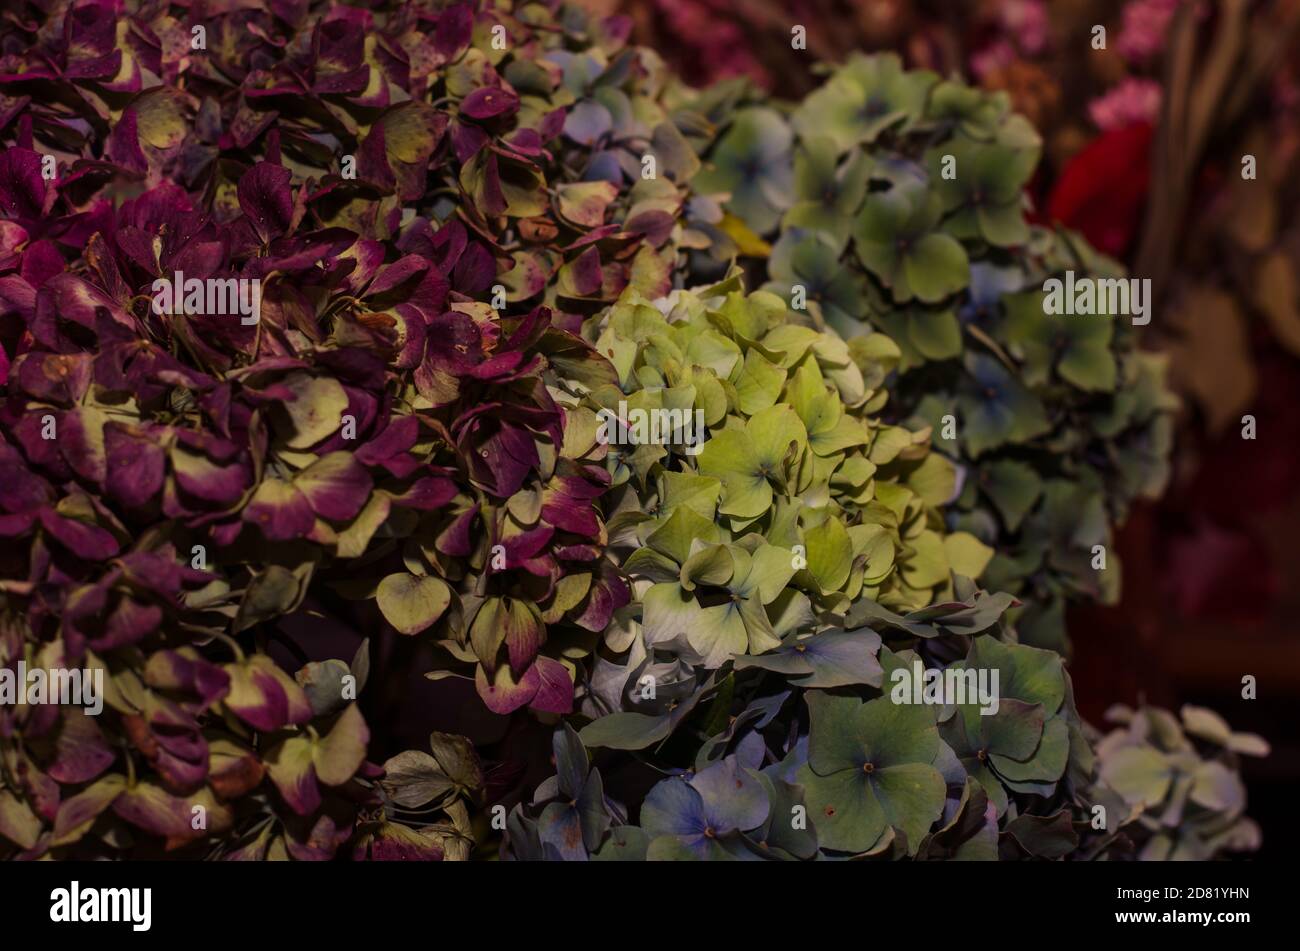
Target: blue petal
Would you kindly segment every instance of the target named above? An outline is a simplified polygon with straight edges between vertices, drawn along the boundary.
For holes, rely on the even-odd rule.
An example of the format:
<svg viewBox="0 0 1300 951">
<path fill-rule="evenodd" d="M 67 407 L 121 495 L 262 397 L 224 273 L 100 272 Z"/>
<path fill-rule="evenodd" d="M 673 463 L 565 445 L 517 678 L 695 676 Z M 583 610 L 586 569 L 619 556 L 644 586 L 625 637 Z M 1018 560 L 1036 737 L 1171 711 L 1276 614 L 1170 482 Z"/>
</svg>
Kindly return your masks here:
<svg viewBox="0 0 1300 951">
<path fill-rule="evenodd" d="M 689 836 L 702 835 L 708 826 L 703 800 L 699 792 L 682 779 L 674 777 L 660 782 L 650 790 L 642 806 L 640 817 L 641 825 L 652 838 L 661 835 Z"/>
<path fill-rule="evenodd" d="M 703 799 L 704 811 L 710 827 L 719 835 L 736 830 L 750 830 L 759 826 L 767 817 L 770 806 L 762 785 L 748 773 L 735 756 L 730 756 L 697 774 L 690 783 Z"/>
</svg>

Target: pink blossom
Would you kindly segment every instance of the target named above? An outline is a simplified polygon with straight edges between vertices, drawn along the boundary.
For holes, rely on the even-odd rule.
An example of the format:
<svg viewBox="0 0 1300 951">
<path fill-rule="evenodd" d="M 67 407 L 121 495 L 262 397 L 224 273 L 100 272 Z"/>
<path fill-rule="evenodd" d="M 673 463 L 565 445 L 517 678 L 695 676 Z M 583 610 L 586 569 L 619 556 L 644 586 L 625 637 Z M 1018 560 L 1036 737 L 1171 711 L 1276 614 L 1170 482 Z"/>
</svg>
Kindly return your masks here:
<svg viewBox="0 0 1300 951">
<path fill-rule="evenodd" d="M 1121 128 L 1143 122 L 1154 122 L 1158 116 L 1162 99 L 1161 86 L 1153 80 L 1137 78 L 1126 78 L 1103 95 L 1091 101 L 1088 108 L 1091 119 L 1103 131 Z"/>
<path fill-rule="evenodd" d="M 999 40 L 972 55 L 970 64 L 973 74 L 981 80 L 997 70 L 1005 67 L 1017 58 L 1015 51 L 1009 42 L 1005 40 Z"/>
<path fill-rule="evenodd" d="M 700 61 L 697 65 L 712 79 L 743 75 L 766 81 L 766 71 L 752 54 L 742 27 L 728 19 L 707 0 L 657 0 L 657 6 L 674 34 L 697 48 Z"/>
<path fill-rule="evenodd" d="M 1049 30 L 1049 19 L 1045 4 L 1040 0 L 1006 0 L 1000 10 L 1001 26 L 1005 33 L 1012 37 L 1021 51 L 1027 54 L 1036 54 L 1042 51 L 1046 44 Z"/>
<path fill-rule="evenodd" d="M 1117 50 L 1128 62 L 1143 62 L 1161 51 L 1164 45 L 1167 26 L 1182 0 L 1132 0 L 1123 10 L 1121 32 L 1117 42 Z"/>
<path fill-rule="evenodd" d="M 1279 71 L 1274 77 L 1272 83 L 1272 97 L 1275 108 L 1284 111 L 1290 111 L 1300 107 L 1300 87 L 1297 83 L 1295 77 Z"/>
</svg>

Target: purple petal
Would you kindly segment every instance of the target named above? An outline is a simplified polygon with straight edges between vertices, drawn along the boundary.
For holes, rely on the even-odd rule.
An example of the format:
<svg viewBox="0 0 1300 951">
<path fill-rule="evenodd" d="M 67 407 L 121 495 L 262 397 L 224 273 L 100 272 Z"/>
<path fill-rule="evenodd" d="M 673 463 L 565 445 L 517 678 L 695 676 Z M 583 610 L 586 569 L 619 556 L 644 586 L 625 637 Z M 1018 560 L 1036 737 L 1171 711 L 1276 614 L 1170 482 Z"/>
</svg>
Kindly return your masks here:
<svg viewBox="0 0 1300 951">
<path fill-rule="evenodd" d="M 472 536 L 474 523 L 479 513 L 479 505 L 476 503 L 467 510 L 456 517 L 452 522 L 439 536 L 436 543 L 437 549 L 445 554 L 455 557 L 467 557 L 474 549 L 475 543 Z"/>
<path fill-rule="evenodd" d="M 259 730 L 266 732 L 279 729 L 291 723 L 303 723 L 311 719 L 312 713 L 309 702 L 302 688 L 281 672 L 266 655 L 257 655 L 245 662 L 224 665 L 224 669 L 230 679 L 230 690 L 224 700 L 225 705 L 248 724 Z"/>
<path fill-rule="evenodd" d="M 9 217 L 28 220 L 39 220 L 44 213 L 46 186 L 41 169 L 41 158 L 36 152 L 29 149 L 13 147 L 0 152 L 0 208 Z"/>
<path fill-rule="evenodd" d="M 265 162 L 259 162 L 240 179 L 237 192 L 240 207 L 264 242 L 287 233 L 292 222 L 294 205 L 290 170 Z"/>
<path fill-rule="evenodd" d="M 587 297 L 598 295 L 603 285 L 603 277 L 599 252 L 593 244 L 569 265 L 574 289 L 580 296 Z"/>
<path fill-rule="evenodd" d="M 574 685 L 568 669 L 561 662 L 539 655 L 533 668 L 537 673 L 539 680 L 538 690 L 529 705 L 532 710 L 566 715 L 572 711 Z"/>
<path fill-rule="evenodd" d="M 292 484 L 273 478 L 267 478 L 259 485 L 253 497 L 242 513 L 242 519 L 259 527 L 268 540 L 279 541 L 300 538 L 310 533 L 315 523 L 312 507 L 305 495 Z M 328 490 L 322 490 L 322 497 L 328 497 Z M 332 499 L 326 502 L 341 503 L 342 500 Z"/>
<path fill-rule="evenodd" d="M 379 465 L 389 458 L 408 451 L 414 446 L 419 434 L 419 421 L 415 415 L 406 415 L 392 418 L 382 433 L 359 448 L 355 454 L 356 460 L 366 465 Z"/>
<path fill-rule="evenodd" d="M 425 511 L 438 510 L 457 495 L 456 485 L 449 479 L 439 476 L 425 476 L 417 480 L 402 493 L 392 498 L 393 503 L 404 507 Z"/>
<path fill-rule="evenodd" d="M 46 772 L 59 783 L 72 784 L 87 782 L 101 775 L 115 759 L 115 754 L 106 741 L 95 719 L 79 709 L 71 708 L 65 710 L 60 726 L 60 731 L 55 744 L 55 757 Z"/>
<path fill-rule="evenodd" d="M 529 704 L 536 695 L 541 686 L 541 677 L 537 665 L 531 666 L 520 681 L 516 682 L 508 666 L 503 664 L 497 668 L 493 681 L 490 685 L 482 665 L 477 668 L 475 681 L 477 690 L 487 707 L 495 713 L 505 715 Z"/>
<path fill-rule="evenodd" d="M 602 572 L 594 580 L 581 615 L 574 618 L 574 623 L 587 630 L 597 632 L 602 631 L 607 627 L 614 612 L 629 603 L 631 595 L 627 584 L 618 576 Z"/>
<path fill-rule="evenodd" d="M 226 696 L 230 686 L 230 677 L 222 668 L 202 658 L 193 648 L 185 647 L 177 650 L 164 649 L 150 655 L 144 671 L 145 683 L 154 688 L 181 692 L 195 696 L 203 709 Z"/>
<path fill-rule="evenodd" d="M 435 26 L 434 49 L 444 62 L 452 61 L 469 46 L 472 34 L 473 16 L 470 4 L 459 3 L 444 10 L 439 16 Z"/>
<path fill-rule="evenodd" d="M 177 485 L 186 493 L 199 499 L 222 506 L 230 505 L 243 495 L 246 485 L 246 470 L 243 464 L 236 462 L 224 465 L 214 462 L 203 456 L 183 450 L 179 446 L 172 448 L 171 461 Z"/>
<path fill-rule="evenodd" d="M 53 499 L 53 489 L 45 479 L 30 470 L 19 452 L 7 444 L 0 442 L 0 508 L 10 512 L 28 512 L 42 507 Z"/>
<path fill-rule="evenodd" d="M 118 553 L 119 545 L 112 535 L 101 527 L 75 519 L 62 517 L 51 508 L 44 508 L 39 515 L 40 521 L 46 532 L 79 557 L 88 560 L 104 560 Z"/>
<path fill-rule="evenodd" d="M 304 735 L 296 735 L 289 738 L 270 750 L 266 757 L 267 772 L 286 803 L 299 815 L 308 815 L 316 811 L 321 802 L 320 790 L 312 763 L 312 740 Z"/>
<path fill-rule="evenodd" d="M 140 429 L 117 422 L 110 422 L 104 428 L 107 469 L 105 488 L 109 495 L 130 508 L 145 505 L 161 490 L 164 478 L 165 460 L 163 449 Z"/>
<path fill-rule="evenodd" d="M 369 498 L 374 483 L 364 466 L 360 465 L 349 452 L 332 452 L 323 457 L 296 476 L 293 484 L 305 497 L 316 514 L 325 519 L 336 521 L 346 521 L 355 517 Z"/>
<path fill-rule="evenodd" d="M 768 815 L 769 803 L 762 785 L 745 771 L 735 757 L 727 757 L 696 774 L 689 784 L 701 795 L 709 824 L 719 833 L 735 830 L 749 830 L 761 825 Z"/>
<path fill-rule="evenodd" d="M 519 98 L 513 89 L 505 86 L 501 87 L 488 86 L 479 88 L 470 93 L 461 103 L 461 113 L 477 120 L 484 120 L 507 114 L 512 114 L 518 110 Z"/>
</svg>

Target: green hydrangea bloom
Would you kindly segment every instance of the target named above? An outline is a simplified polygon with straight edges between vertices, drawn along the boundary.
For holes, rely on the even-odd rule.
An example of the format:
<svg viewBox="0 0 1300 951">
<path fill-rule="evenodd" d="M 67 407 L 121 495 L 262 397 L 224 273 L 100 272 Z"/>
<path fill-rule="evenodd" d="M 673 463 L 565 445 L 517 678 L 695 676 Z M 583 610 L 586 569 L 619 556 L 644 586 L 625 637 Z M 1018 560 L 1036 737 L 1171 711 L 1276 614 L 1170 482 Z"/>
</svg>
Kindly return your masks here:
<svg viewBox="0 0 1300 951">
<path fill-rule="evenodd" d="M 1071 599 L 1116 600 L 1120 573 L 1111 534 L 1135 498 L 1159 496 L 1167 480 L 1174 400 L 1164 384 L 1164 359 L 1138 350 L 1134 325 L 1126 318 L 1059 316 L 1044 313 L 1044 284 L 1054 278 L 1121 279 L 1123 270 L 1075 235 L 1030 224 L 1025 190 L 1041 155 L 1041 140 L 1029 122 L 1010 111 L 1009 100 L 927 72 L 903 70 L 897 56 L 856 54 L 801 103 L 781 104 L 731 83 L 701 93 L 693 108 L 716 121 L 717 133 L 693 185 L 754 233 L 742 248 L 727 240 L 690 258 L 697 276 L 708 275 L 734 254 L 766 259 L 766 290 L 781 296 L 812 325 L 836 329 L 858 357 L 854 338 L 883 331 L 899 346 L 898 378 L 884 419 L 914 429 L 933 426 L 936 450 L 957 465 L 963 476 L 948 528 L 970 532 L 998 552 L 986 581 L 1018 595 L 1021 637 L 1038 645 L 1065 651 L 1064 604 Z M 761 116 L 766 140 L 791 144 L 766 156 L 788 162 L 790 189 L 765 188 L 763 209 L 727 183 L 744 178 L 740 147 L 753 141 L 754 116 Z M 765 170 L 764 180 L 785 181 L 785 167 Z"/>
</svg>

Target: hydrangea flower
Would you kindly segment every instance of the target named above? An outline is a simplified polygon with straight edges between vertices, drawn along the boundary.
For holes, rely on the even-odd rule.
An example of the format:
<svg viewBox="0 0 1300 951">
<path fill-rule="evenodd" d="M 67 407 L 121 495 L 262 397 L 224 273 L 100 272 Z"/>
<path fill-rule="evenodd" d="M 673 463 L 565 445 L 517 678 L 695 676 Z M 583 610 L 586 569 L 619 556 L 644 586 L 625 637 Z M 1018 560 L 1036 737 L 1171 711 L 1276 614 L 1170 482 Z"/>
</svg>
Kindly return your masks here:
<svg viewBox="0 0 1300 951">
<path fill-rule="evenodd" d="M 1122 521 L 1132 500 L 1160 492 L 1168 469 L 1158 457 L 1167 445 L 1175 400 L 1158 383 L 1160 358 L 1139 352 L 1128 321 L 1057 318 L 1046 315 L 1036 294 L 1053 276 L 1123 279 L 1122 270 L 1074 235 L 1031 224 L 1025 191 L 1041 154 L 1041 139 L 1026 119 L 1011 113 L 1009 99 L 922 71 L 905 72 L 894 57 L 857 54 L 800 104 L 782 104 L 752 93 L 733 98 L 745 109 L 789 112 L 798 199 L 774 229 L 766 219 L 745 220 L 757 237 L 741 252 L 766 273 L 766 287 L 842 334 L 856 357 L 884 333 L 897 344 L 899 379 L 884 416 L 894 423 L 934 428 L 936 450 L 958 463 L 964 477 L 950 523 L 998 550 L 990 585 L 1007 586 L 1024 601 L 1025 636 L 1037 645 L 1068 649 L 1062 621 L 1064 597 L 1115 597 L 1114 579 L 1075 556 L 1048 555 L 1024 533 L 1027 512 L 1045 505 L 1038 485 L 1058 477 L 1096 491 L 1086 510 L 1104 512 L 1096 542 L 1110 548 L 1108 523 Z M 857 106 L 873 98 L 890 107 L 864 122 Z M 1118 99 L 1099 121 L 1128 121 Z M 699 99 L 701 111 L 714 109 L 720 92 L 704 92 Z M 712 273 L 702 253 L 690 259 L 701 279 Z M 1130 84 L 1114 91 L 1123 100 L 1139 88 Z M 746 219 L 746 208 L 723 203 L 730 213 Z M 697 178 L 694 186 L 707 193 L 712 182 Z M 1033 22 L 1032 7 L 1016 7 Z"/>
</svg>

